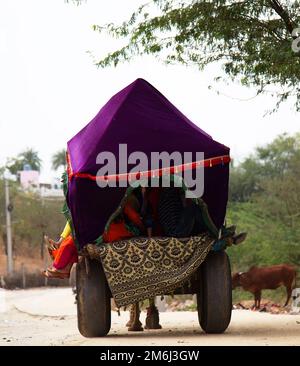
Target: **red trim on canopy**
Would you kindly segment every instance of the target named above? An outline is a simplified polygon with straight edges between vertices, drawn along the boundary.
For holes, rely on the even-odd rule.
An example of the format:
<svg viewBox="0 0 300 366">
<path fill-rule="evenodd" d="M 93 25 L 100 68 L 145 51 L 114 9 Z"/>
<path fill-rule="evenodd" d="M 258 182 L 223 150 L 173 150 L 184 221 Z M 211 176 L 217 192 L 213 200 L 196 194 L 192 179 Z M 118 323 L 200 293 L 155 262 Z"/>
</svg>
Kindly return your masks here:
<svg viewBox="0 0 300 366">
<path fill-rule="evenodd" d="M 139 172 L 127 173 L 110 175 L 102 176 L 95 176 L 90 174 L 84 173 L 73 173 L 71 169 L 68 170 L 69 179 L 73 177 L 79 178 L 83 178 L 95 181 L 99 180 L 102 181 L 107 181 L 111 180 L 116 181 L 120 181 L 129 180 L 129 181 L 152 177 L 153 178 L 159 177 L 163 175 L 175 174 L 183 171 L 190 170 L 202 167 L 212 167 L 220 164 L 224 164 L 229 163 L 231 159 L 229 155 L 220 156 L 211 158 L 185 164 L 174 166 L 168 168 L 164 168 Z M 68 166 L 71 168 L 69 156 L 68 157 Z"/>
<path fill-rule="evenodd" d="M 66 155 L 67 169 L 67 174 L 69 179 L 71 179 L 71 178 L 73 175 L 73 171 L 70 158 L 70 155 L 68 151 L 66 151 Z"/>
</svg>

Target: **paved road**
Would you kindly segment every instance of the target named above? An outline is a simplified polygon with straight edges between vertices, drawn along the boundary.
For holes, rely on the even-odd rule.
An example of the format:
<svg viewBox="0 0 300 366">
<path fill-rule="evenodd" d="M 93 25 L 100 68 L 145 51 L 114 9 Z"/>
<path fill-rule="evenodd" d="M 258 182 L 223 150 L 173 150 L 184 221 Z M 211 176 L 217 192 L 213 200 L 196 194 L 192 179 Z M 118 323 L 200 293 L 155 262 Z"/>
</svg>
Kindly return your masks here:
<svg viewBox="0 0 300 366">
<path fill-rule="evenodd" d="M 199 326 L 196 312 L 166 312 L 159 314 L 163 330 L 157 330 L 129 333 L 124 325 L 128 319 L 128 313 L 123 311 L 119 317 L 116 312 L 112 312 L 112 326 L 109 335 L 103 338 L 87 339 L 83 337 L 78 333 L 76 321 L 76 307 L 70 288 L 50 289 L 44 289 L 9 291 L 0 290 L 0 345 L 134 345 L 279 345 L 300 345 L 300 315 L 274 315 L 244 310 L 233 310 L 231 325 L 225 334 L 219 335 L 208 335 L 202 332 Z M 145 313 L 141 313 L 142 322 L 145 320 Z"/>
</svg>

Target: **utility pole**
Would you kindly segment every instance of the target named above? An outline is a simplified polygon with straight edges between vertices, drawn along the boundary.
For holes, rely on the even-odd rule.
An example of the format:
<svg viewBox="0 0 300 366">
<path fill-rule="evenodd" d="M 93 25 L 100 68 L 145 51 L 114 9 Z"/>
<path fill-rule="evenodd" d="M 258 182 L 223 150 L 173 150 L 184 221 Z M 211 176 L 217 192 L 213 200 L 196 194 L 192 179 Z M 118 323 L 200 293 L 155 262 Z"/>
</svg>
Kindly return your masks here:
<svg viewBox="0 0 300 366">
<path fill-rule="evenodd" d="M 41 191 L 41 201 L 42 211 L 41 209 L 42 222 L 40 226 L 42 230 L 42 234 L 41 247 L 40 253 L 41 259 L 44 259 L 44 255 L 45 239 L 44 241 L 45 234 L 45 230 L 46 226 L 44 222 L 44 218 L 45 204 L 44 198 Z"/>
<path fill-rule="evenodd" d="M 6 224 L 7 244 L 7 273 L 10 274 L 13 272 L 13 262 L 12 243 L 11 220 L 11 216 L 12 206 L 10 203 L 9 190 L 9 183 L 7 179 L 5 179 L 5 204 L 6 220 Z"/>
<path fill-rule="evenodd" d="M 41 257 L 44 261 L 44 266 L 45 270 L 47 270 L 48 264 L 48 256 L 46 255 L 44 255 L 45 241 L 44 239 L 45 233 L 44 231 L 46 226 L 44 222 L 45 201 L 43 195 L 41 196 L 42 214 L 42 221 L 43 219 L 42 226 L 41 224 L 43 230 L 43 234 L 41 250 Z M 48 284 L 48 277 L 45 276 L 44 281 L 45 288 Z"/>
</svg>

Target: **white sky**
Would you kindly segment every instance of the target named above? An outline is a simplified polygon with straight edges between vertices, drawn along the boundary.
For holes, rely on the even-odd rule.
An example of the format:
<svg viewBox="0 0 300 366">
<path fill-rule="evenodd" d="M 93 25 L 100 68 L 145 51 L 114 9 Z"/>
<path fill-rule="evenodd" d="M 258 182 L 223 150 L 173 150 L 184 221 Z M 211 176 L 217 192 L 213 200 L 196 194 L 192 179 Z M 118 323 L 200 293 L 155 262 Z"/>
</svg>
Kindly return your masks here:
<svg viewBox="0 0 300 366">
<path fill-rule="evenodd" d="M 1 138 L 0 165 L 6 162 L 7 157 L 15 156 L 27 147 L 32 147 L 38 151 L 43 161 L 42 179 L 49 180 L 56 174 L 51 170 L 51 158 L 54 153 L 66 146 L 66 142 L 90 121 L 106 101 L 115 93 L 139 77 L 146 79 L 158 89 L 188 117 L 217 140 L 230 147 L 232 157 L 240 160 L 253 151 L 256 146 L 270 142 L 278 134 L 284 132 L 293 133 L 300 130 L 299 115 L 294 112 L 290 104 L 286 104 L 274 115 L 263 117 L 265 111 L 272 108 L 276 102 L 269 96 L 261 96 L 249 101 L 240 101 L 236 98 L 246 99 L 254 95 L 256 91 L 231 84 L 227 87 L 219 85 L 219 90 L 227 96 L 219 95 L 208 88 L 214 77 L 222 74 L 218 66 L 211 67 L 203 72 L 181 66 L 165 66 L 151 57 L 144 57 L 129 64 L 124 64 L 115 68 L 97 69 L 87 51 L 91 51 L 98 55 L 103 55 L 109 50 L 113 50 L 112 40 L 92 31 L 91 25 L 125 20 L 137 6 L 146 0 L 89 0 L 80 6 L 67 4 L 62 0 L 0 0 L 0 134 Z"/>
</svg>

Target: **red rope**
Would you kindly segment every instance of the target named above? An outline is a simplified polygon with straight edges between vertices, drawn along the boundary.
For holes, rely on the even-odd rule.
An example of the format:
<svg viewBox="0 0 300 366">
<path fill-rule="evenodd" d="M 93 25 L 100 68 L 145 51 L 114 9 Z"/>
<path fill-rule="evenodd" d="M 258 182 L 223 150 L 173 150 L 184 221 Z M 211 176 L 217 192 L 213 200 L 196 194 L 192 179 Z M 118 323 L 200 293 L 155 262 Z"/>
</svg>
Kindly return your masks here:
<svg viewBox="0 0 300 366">
<path fill-rule="evenodd" d="M 66 154 L 67 168 L 67 174 L 69 179 L 71 179 L 72 175 L 73 177 L 73 172 L 71 164 L 69 152 L 67 151 L 66 150 Z"/>
<path fill-rule="evenodd" d="M 98 180 L 103 181 L 114 180 L 112 181 L 135 180 L 142 178 L 154 178 L 159 177 L 166 174 L 175 174 L 187 170 L 191 170 L 196 168 L 205 167 L 203 168 L 216 166 L 216 165 L 229 163 L 231 159 L 229 155 L 224 155 L 190 163 L 174 166 L 168 168 L 164 168 L 133 173 L 127 173 L 111 175 L 101 176 L 95 176 L 90 174 L 84 173 L 76 173 L 70 172 L 69 178 L 73 178 L 72 177 L 89 179 L 94 181 Z"/>
</svg>

